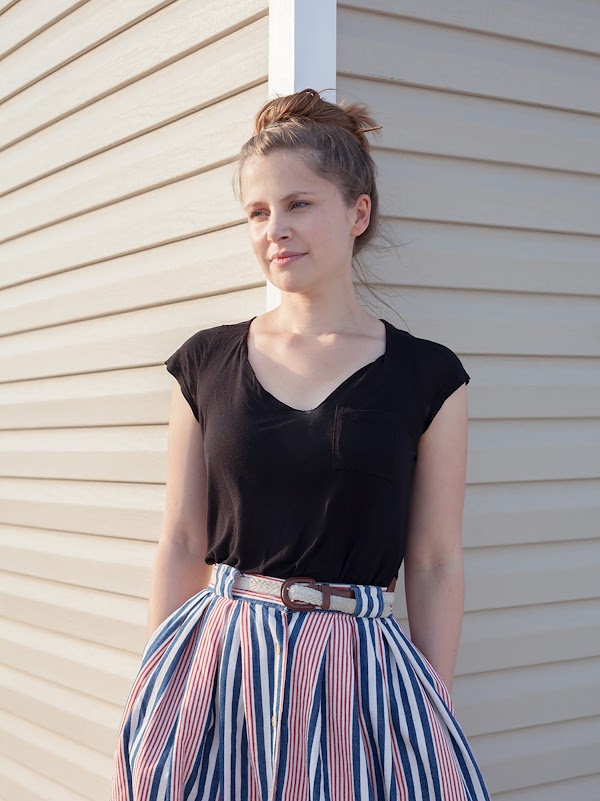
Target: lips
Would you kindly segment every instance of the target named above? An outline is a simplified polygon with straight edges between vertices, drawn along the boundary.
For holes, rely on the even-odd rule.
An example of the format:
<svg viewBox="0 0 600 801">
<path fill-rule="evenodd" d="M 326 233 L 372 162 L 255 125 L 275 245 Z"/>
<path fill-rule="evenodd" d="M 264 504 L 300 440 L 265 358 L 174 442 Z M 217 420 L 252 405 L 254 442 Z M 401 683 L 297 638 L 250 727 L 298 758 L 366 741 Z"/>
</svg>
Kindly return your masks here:
<svg viewBox="0 0 600 801">
<path fill-rule="evenodd" d="M 293 256 L 283 256 L 279 259 L 277 256 L 273 259 L 271 259 L 272 264 L 275 264 L 281 267 L 286 264 L 291 264 L 291 262 L 296 261 L 306 255 L 305 253 L 298 253 Z"/>
<path fill-rule="evenodd" d="M 304 253 L 290 253 L 288 254 L 283 254 L 277 255 L 272 258 L 272 262 L 276 264 L 281 265 L 289 263 L 298 259 L 307 254 Z"/>
</svg>

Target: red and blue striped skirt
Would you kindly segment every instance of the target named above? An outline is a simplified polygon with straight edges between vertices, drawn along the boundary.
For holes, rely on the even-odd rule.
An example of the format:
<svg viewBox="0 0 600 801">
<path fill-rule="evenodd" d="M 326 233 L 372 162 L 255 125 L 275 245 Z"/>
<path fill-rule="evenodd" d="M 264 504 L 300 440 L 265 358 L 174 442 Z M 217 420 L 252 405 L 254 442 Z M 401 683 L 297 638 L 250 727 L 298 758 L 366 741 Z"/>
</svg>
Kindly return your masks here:
<svg viewBox="0 0 600 801">
<path fill-rule="evenodd" d="M 224 563 L 216 563 L 209 586 L 190 598 L 161 623 L 144 646 L 141 664 L 125 706 L 115 751 L 110 801 L 414 801 L 491 801 L 482 775 L 458 721 L 449 691 L 431 664 L 405 634 L 393 615 L 383 615 L 384 603 L 359 603 L 354 614 L 328 609 L 293 610 L 287 607 L 280 598 L 234 586 L 239 570 Z M 358 585 L 366 598 L 381 598 L 384 587 Z M 284 579 L 267 577 L 279 586 Z"/>
</svg>

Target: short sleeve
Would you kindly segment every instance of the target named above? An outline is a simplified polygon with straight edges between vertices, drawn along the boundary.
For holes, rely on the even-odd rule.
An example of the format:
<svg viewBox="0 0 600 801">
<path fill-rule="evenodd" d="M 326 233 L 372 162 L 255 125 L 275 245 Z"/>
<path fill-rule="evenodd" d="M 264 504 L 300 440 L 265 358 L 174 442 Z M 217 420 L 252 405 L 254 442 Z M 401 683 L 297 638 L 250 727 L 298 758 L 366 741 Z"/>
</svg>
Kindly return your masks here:
<svg viewBox="0 0 600 801">
<path fill-rule="evenodd" d="M 424 398 L 425 403 L 422 433 L 426 431 L 447 398 L 463 384 L 469 384 L 470 377 L 456 353 L 446 346 L 440 343 L 429 342 L 430 347 L 427 354 L 427 362 L 424 366 L 424 371 L 426 375 Z"/>
<path fill-rule="evenodd" d="M 179 384 L 183 395 L 191 408 L 195 418 L 199 421 L 199 414 L 197 398 L 197 382 L 200 360 L 200 352 L 198 335 L 194 334 L 164 361 L 168 372 L 175 377 Z"/>
</svg>

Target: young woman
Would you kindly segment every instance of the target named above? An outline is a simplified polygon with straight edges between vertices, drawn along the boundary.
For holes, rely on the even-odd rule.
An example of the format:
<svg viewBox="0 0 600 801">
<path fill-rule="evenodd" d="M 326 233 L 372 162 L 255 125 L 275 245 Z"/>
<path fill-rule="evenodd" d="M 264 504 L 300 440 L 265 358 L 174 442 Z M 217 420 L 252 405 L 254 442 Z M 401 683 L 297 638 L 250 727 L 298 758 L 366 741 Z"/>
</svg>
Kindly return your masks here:
<svg viewBox="0 0 600 801">
<path fill-rule="evenodd" d="M 246 214 L 252 249 L 267 278 L 281 290 L 281 304 L 269 313 L 196 331 L 164 362 L 175 378 L 170 412 L 166 509 L 152 580 L 147 644 L 123 714 L 115 755 L 111 801 L 389 801 L 490 801 L 484 781 L 455 713 L 450 690 L 462 622 L 464 591 L 461 539 L 467 446 L 467 373 L 455 353 L 444 345 L 412 334 L 362 310 L 352 280 L 352 259 L 371 241 L 379 223 L 375 167 L 364 134 L 375 127 L 363 104 L 332 105 L 311 89 L 271 100 L 258 112 L 254 132 L 238 158 L 239 197 Z M 403 560 L 411 640 L 392 615 L 396 577 Z"/>
</svg>

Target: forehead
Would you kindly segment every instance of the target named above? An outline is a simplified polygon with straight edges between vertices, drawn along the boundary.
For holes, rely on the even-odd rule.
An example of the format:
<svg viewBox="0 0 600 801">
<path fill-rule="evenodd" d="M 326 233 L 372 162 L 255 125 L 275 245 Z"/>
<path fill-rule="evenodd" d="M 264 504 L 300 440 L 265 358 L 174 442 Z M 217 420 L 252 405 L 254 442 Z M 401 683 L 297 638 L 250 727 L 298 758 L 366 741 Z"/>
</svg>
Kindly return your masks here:
<svg viewBox="0 0 600 801">
<path fill-rule="evenodd" d="M 261 200 L 265 200 L 267 195 L 274 200 L 286 199 L 292 193 L 301 191 L 321 194 L 330 190 L 329 182 L 315 173 L 308 167 L 303 159 L 297 155 L 286 151 L 275 151 L 266 155 L 254 155 L 246 160 L 240 174 L 240 184 L 245 204 Z"/>
</svg>

